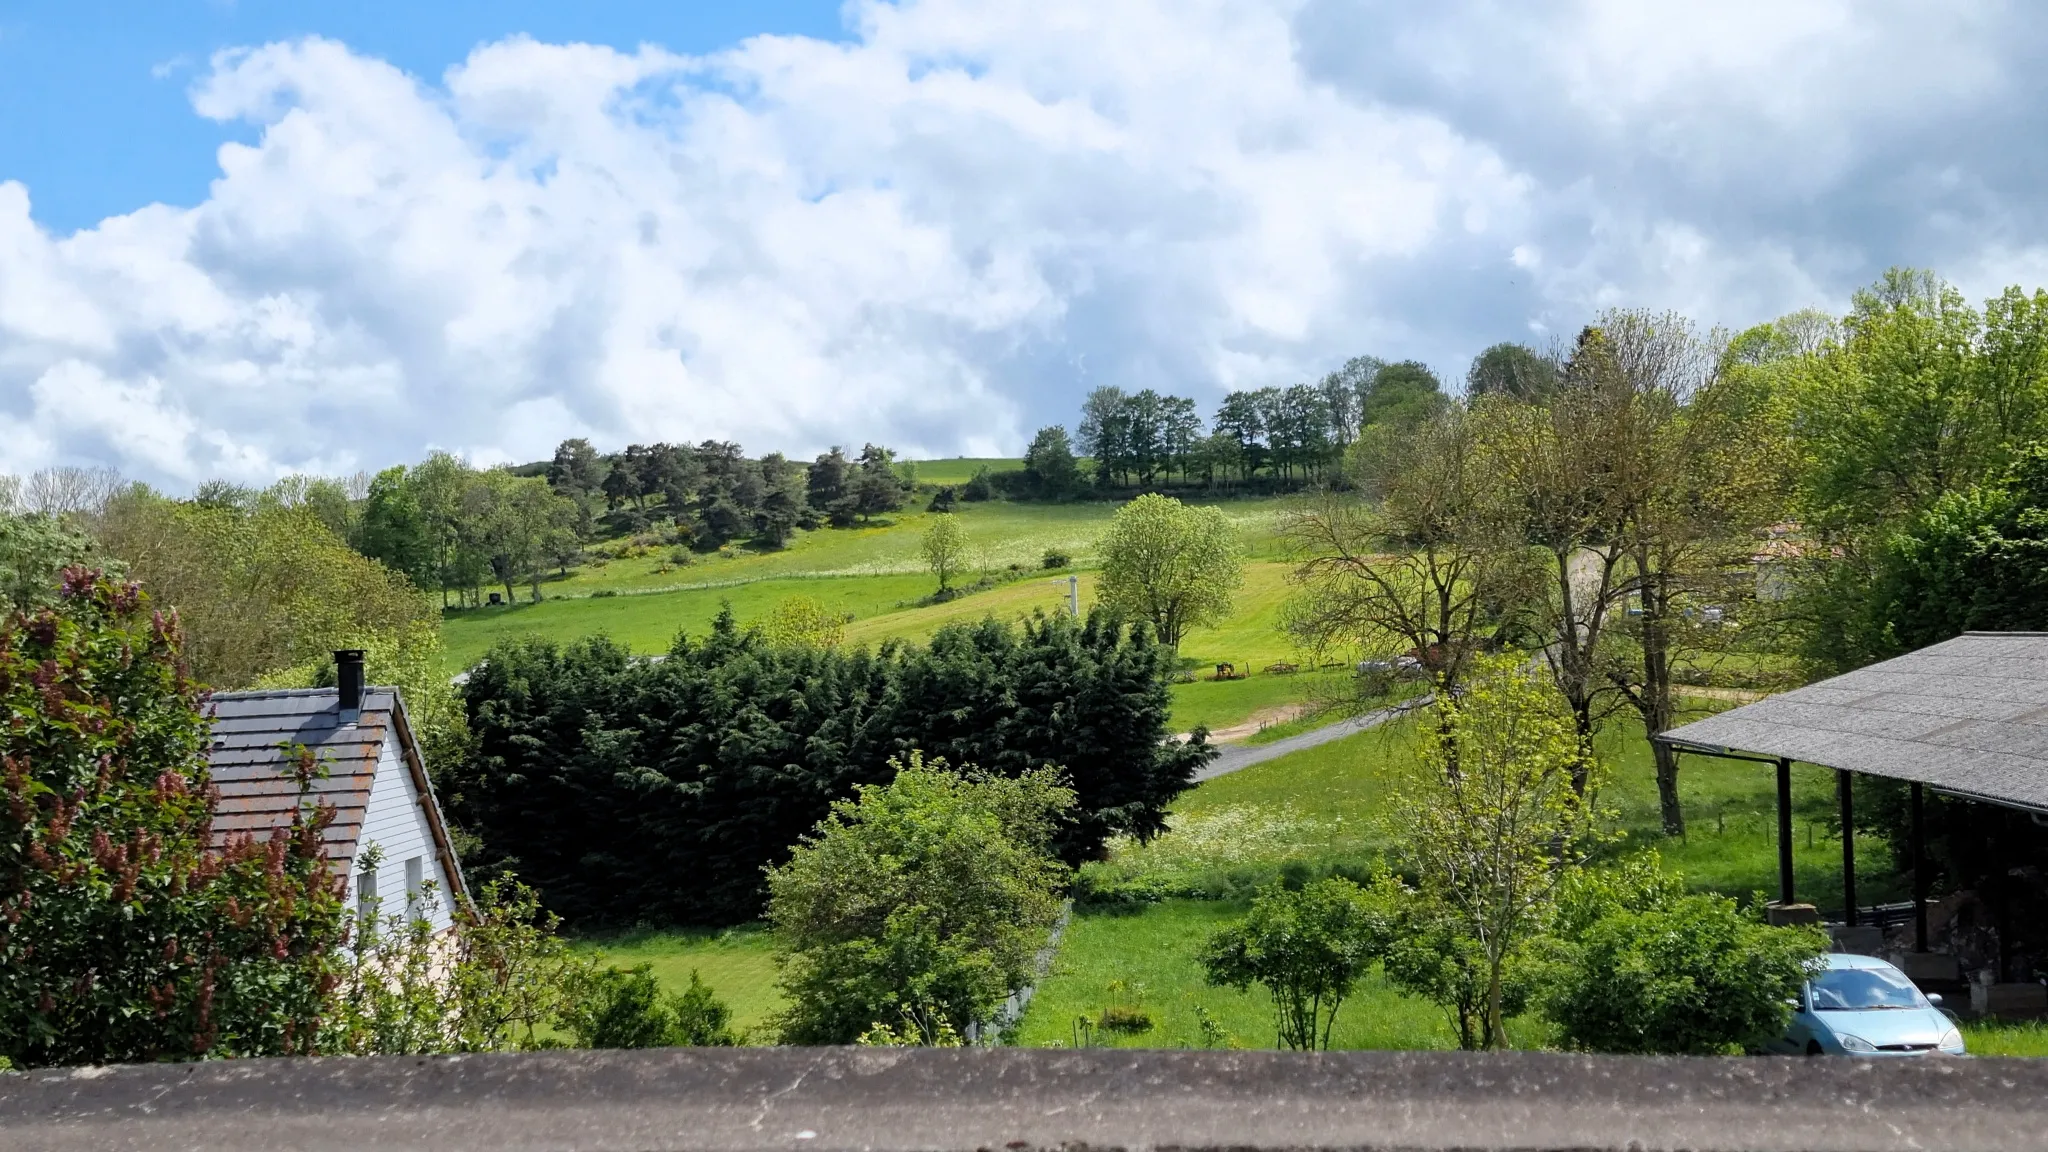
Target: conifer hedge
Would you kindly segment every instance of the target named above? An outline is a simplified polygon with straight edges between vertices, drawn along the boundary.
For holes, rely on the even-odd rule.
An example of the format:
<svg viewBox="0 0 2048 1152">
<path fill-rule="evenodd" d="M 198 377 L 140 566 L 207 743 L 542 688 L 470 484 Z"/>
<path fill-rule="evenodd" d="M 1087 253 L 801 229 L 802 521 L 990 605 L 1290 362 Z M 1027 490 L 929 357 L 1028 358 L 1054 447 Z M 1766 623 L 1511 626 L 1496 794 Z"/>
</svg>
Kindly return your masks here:
<svg viewBox="0 0 2048 1152">
<path fill-rule="evenodd" d="M 722 615 L 705 638 L 680 637 L 663 660 L 639 660 L 610 639 L 513 641 L 494 649 L 462 688 L 474 749 L 447 782 L 454 818 L 477 842 L 467 863 L 484 874 L 514 870 L 563 919 L 580 925 L 727 924 L 757 919 L 764 911 L 766 869 L 786 861 L 794 844 L 858 784 L 887 783 L 890 759 L 913 751 L 1011 776 L 1049 763 L 1062 769 L 1079 802 L 1056 847 L 1069 864 L 1093 857 L 1112 834 L 1148 838 L 1163 830 L 1164 807 L 1215 752 L 1200 735 L 1185 744 L 1168 739 L 1170 653 L 1146 630 L 1097 612 L 1084 622 L 1045 616 L 1014 627 L 992 621 L 945 628 L 925 647 L 891 642 L 874 651 L 773 644 Z"/>
</svg>

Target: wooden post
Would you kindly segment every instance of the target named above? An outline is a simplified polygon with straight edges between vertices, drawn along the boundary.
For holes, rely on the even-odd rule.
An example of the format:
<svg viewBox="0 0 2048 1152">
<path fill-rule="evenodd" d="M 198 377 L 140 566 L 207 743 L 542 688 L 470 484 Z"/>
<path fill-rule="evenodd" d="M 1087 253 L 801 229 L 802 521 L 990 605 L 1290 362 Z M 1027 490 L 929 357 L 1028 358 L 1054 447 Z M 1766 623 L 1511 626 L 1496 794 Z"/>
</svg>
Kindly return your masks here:
<svg viewBox="0 0 2048 1152">
<path fill-rule="evenodd" d="M 1780 888 L 1780 907 L 1790 907 L 1795 901 L 1792 831 L 1791 764 L 1790 759 L 1782 758 L 1777 763 L 1777 826 Z"/>
<path fill-rule="evenodd" d="M 1854 848 L 1854 823 L 1851 773 L 1846 770 L 1838 770 L 1838 797 L 1842 829 L 1843 885 L 1845 905 L 1845 924 L 1851 928 L 1858 924 Z"/>
<path fill-rule="evenodd" d="M 1928 949 L 1928 935 L 1926 905 L 1928 882 L 1925 862 L 1923 786 L 1917 781 L 1910 786 L 1910 850 L 1913 875 L 1913 897 L 1915 921 L 1915 952 L 1925 953 Z"/>
</svg>

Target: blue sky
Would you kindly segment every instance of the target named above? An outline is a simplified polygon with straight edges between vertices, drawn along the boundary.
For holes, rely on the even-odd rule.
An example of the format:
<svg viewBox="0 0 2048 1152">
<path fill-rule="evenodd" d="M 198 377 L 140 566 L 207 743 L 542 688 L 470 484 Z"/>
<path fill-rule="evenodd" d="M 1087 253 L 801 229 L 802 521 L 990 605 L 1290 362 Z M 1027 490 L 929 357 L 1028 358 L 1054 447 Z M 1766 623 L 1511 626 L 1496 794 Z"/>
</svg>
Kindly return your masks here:
<svg viewBox="0 0 2048 1152">
<path fill-rule="evenodd" d="M 28 184 L 39 220 L 52 229 L 73 230 L 151 202 L 194 205 L 218 172 L 213 150 L 224 140 L 255 135 L 195 116 L 185 90 L 218 50 L 315 35 L 337 39 L 423 77 L 436 77 L 479 44 L 521 34 L 545 41 L 602 43 L 626 50 L 651 41 L 682 53 L 704 53 L 761 33 L 842 37 L 839 0 L 630 0 L 440 0 L 292 3 L 273 0 L 0 0 L 0 177 Z"/>
<path fill-rule="evenodd" d="M 1973 299 L 2048 282 L 2048 141 L 2035 122 L 2048 97 L 2048 7 L 2020 0 L 1937 6 L 1905 0 L 1553 0 L 849 0 L 839 3 L 268 3 L 258 0 L 0 1 L 0 472 L 99 464 L 179 492 L 214 476 L 258 484 L 295 471 L 352 474 L 451 449 L 482 463 L 539 459 L 570 435 L 602 445 L 715 438 L 798 456 L 873 441 L 916 455 L 1011 455 L 1098 385 L 1169 390 L 1209 410 L 1230 390 L 1313 380 L 1359 354 L 1425 361 L 1455 386 L 1473 355 L 1497 341 L 1560 342 L 1613 306 L 1678 311 L 1703 328 L 1739 329 L 1809 305 L 1837 311 L 1892 265 L 1933 268 Z"/>
</svg>

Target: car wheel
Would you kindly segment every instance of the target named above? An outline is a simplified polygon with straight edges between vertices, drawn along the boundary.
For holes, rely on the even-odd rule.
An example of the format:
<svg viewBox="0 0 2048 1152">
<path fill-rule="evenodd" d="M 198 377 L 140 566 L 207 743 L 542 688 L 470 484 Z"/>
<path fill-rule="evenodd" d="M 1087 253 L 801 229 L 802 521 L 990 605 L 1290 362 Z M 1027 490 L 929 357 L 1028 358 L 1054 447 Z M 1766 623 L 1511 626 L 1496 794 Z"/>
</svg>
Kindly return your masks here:
<svg viewBox="0 0 2048 1152">
<path fill-rule="evenodd" d="M 1824 1054 L 1822 1047 L 1815 1041 L 1809 1041 L 1804 1054 L 1810 1057 L 1820 1056 Z"/>
</svg>

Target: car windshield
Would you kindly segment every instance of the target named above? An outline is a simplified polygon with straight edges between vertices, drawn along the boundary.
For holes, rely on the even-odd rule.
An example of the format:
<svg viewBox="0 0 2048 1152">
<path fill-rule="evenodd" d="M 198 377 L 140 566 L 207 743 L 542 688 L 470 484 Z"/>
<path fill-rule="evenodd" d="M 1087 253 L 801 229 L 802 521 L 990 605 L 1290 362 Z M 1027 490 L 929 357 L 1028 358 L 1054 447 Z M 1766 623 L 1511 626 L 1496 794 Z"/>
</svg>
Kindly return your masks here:
<svg viewBox="0 0 2048 1152">
<path fill-rule="evenodd" d="M 1889 969 L 1860 968 L 1830 970 L 1809 985 L 1814 1010 L 1914 1009 L 1926 1006 L 1917 988 L 1896 971 Z"/>
</svg>

